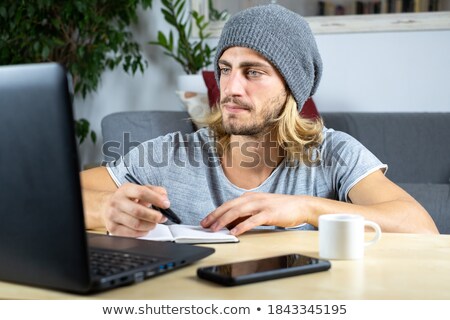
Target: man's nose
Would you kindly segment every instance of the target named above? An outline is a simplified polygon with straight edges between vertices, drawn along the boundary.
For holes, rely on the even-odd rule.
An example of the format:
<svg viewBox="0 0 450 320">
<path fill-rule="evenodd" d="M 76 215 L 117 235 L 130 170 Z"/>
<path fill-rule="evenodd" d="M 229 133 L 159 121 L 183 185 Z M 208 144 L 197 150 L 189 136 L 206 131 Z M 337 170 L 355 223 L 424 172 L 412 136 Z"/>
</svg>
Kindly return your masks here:
<svg viewBox="0 0 450 320">
<path fill-rule="evenodd" d="M 221 85 L 221 88 L 223 88 L 223 92 L 225 96 L 242 96 L 245 90 L 244 89 L 244 80 L 241 74 L 237 72 L 232 72 L 227 76 L 220 79 L 224 81 Z"/>
</svg>

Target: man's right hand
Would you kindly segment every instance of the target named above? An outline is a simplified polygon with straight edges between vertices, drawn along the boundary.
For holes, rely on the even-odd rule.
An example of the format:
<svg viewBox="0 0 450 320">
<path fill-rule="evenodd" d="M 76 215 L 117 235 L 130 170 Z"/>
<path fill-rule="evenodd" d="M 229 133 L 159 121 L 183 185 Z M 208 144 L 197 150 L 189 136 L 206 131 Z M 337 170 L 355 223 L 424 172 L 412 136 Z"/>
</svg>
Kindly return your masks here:
<svg viewBox="0 0 450 320">
<path fill-rule="evenodd" d="M 81 178 L 85 219 L 87 229 L 92 229 L 105 228 L 111 233 L 115 235 L 134 237 L 144 236 L 159 223 L 165 222 L 166 218 L 158 211 L 151 208 L 151 204 L 163 208 L 168 208 L 170 204 L 168 199 L 166 190 L 164 188 L 155 186 L 144 186 L 128 183 L 124 184 L 118 188 L 105 167 L 98 167 L 81 172 L 80 178 Z"/>
<path fill-rule="evenodd" d="M 151 203 L 162 208 L 167 208 L 171 205 L 168 199 L 166 190 L 164 188 L 150 185 L 142 186 L 130 183 L 125 183 L 116 190 L 110 197 L 106 203 L 104 211 L 102 215 L 102 219 L 106 228 L 111 234 L 132 237 L 139 237 L 145 235 L 159 223 L 163 223 L 167 221 L 166 217 L 162 215 L 159 211 L 152 208 Z"/>
</svg>

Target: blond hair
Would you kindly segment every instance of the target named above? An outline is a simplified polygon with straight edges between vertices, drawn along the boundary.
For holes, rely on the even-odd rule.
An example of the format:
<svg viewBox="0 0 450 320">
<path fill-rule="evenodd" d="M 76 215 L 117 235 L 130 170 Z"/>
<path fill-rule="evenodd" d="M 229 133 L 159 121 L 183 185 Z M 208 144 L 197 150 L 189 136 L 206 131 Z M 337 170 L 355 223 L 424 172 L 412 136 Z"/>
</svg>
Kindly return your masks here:
<svg viewBox="0 0 450 320">
<path fill-rule="evenodd" d="M 271 122 L 272 127 L 270 129 L 275 129 L 278 145 L 284 150 L 288 161 L 293 161 L 297 160 L 304 161 L 311 161 L 308 149 L 316 147 L 322 142 L 323 138 L 322 134 L 323 126 L 323 122 L 320 117 L 312 118 L 306 118 L 301 116 L 297 109 L 297 104 L 292 95 L 289 94 L 281 114 Z M 218 154 L 223 157 L 224 151 L 228 148 L 230 141 L 230 135 L 225 131 L 222 121 L 222 114 L 218 103 L 212 110 L 212 112 L 201 122 L 207 125 L 213 134 L 215 141 Z"/>
</svg>

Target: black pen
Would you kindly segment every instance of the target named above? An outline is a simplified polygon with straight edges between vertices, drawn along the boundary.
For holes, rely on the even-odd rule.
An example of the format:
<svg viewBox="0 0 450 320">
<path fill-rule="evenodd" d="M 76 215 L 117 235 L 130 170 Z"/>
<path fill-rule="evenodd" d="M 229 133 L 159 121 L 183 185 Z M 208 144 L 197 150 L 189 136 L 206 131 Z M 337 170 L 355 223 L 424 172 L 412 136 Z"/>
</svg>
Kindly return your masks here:
<svg viewBox="0 0 450 320">
<path fill-rule="evenodd" d="M 160 208 L 154 205 L 151 206 L 156 210 L 160 211 L 163 215 L 173 222 L 177 224 L 179 224 L 182 222 L 180 218 L 169 208 L 166 209 Z M 143 185 L 138 181 L 131 175 L 127 173 L 126 175 L 125 173 L 125 179 L 131 183 L 137 184 L 138 185 Z"/>
</svg>

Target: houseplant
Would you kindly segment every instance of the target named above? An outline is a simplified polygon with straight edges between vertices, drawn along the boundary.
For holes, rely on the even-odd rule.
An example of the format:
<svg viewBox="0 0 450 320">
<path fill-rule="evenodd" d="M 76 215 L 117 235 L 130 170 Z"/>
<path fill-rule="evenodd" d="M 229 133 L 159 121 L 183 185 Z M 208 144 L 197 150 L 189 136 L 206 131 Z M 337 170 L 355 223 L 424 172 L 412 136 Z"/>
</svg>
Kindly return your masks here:
<svg viewBox="0 0 450 320">
<path fill-rule="evenodd" d="M 210 36 L 206 32 L 208 25 L 204 15 L 200 15 L 196 10 L 187 11 L 185 0 L 162 0 L 162 7 L 161 12 L 163 13 L 165 21 L 172 26 L 177 34 L 177 39 L 175 40 L 174 32 L 171 29 L 167 35 L 159 30 L 156 41 L 149 42 L 150 44 L 159 46 L 163 48 L 165 54 L 173 58 L 183 69 L 186 74 L 196 74 L 203 69 L 209 66 L 212 62 L 216 47 L 211 48 L 205 41 Z M 195 36 L 193 33 L 194 25 L 199 32 Z"/>
<path fill-rule="evenodd" d="M 150 8 L 153 0 L 122 0 L 118 1 L 100 0 L 82 0 L 68 1 L 46 0 L 29 1 L 23 0 L 7 0 L 0 3 L 0 64 L 34 63 L 52 61 L 61 63 L 72 75 L 75 93 L 85 98 L 87 94 L 95 91 L 99 84 L 104 69 L 114 69 L 121 65 L 126 72 L 134 74 L 137 70 L 144 71 L 145 63 L 140 53 L 138 44 L 134 41 L 128 27 L 137 20 L 136 10 L 139 4 L 144 8 Z M 81 144 L 89 134 L 94 143 L 96 139 L 95 133 L 89 129 L 89 122 L 85 119 L 75 120 L 75 129 L 78 140 Z"/>
<path fill-rule="evenodd" d="M 208 0 L 209 18 L 210 21 L 213 22 L 224 22 L 229 18 L 229 14 L 227 10 L 220 11 L 215 8 L 213 2 L 213 0 Z"/>
</svg>

